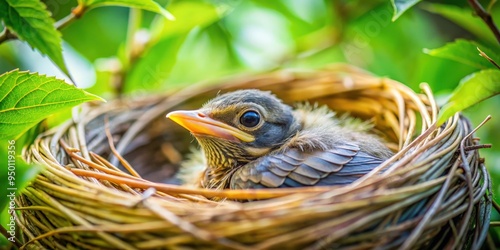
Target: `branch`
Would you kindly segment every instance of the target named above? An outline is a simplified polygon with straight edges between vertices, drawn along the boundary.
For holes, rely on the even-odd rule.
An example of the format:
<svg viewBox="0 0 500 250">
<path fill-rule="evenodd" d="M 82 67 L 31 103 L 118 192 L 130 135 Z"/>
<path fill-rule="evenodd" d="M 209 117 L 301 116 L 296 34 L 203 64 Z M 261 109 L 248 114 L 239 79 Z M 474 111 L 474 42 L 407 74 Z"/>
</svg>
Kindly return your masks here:
<svg viewBox="0 0 500 250">
<path fill-rule="evenodd" d="M 483 7 L 477 0 L 468 0 L 469 4 L 474 10 L 477 15 L 481 18 L 482 18 L 489 28 L 493 33 L 499 43 L 500 43 L 500 31 L 496 25 L 495 24 L 492 17 Z"/>
<path fill-rule="evenodd" d="M 500 69 L 500 65 L 498 64 L 486 54 L 481 50 L 478 48 L 476 49 L 479 51 L 479 55 L 486 59 L 487 60 L 499 69 Z"/>
<path fill-rule="evenodd" d="M 78 18 L 80 17 L 72 13 L 69 14 L 69 15 L 61 19 L 55 23 L 55 25 L 56 29 L 61 30 L 68 26 L 71 23 Z"/>
<path fill-rule="evenodd" d="M 4 42 L 5 41 L 17 38 L 16 36 L 9 31 L 7 27 L 4 27 L 3 31 L 0 34 L 0 44 Z"/>
</svg>

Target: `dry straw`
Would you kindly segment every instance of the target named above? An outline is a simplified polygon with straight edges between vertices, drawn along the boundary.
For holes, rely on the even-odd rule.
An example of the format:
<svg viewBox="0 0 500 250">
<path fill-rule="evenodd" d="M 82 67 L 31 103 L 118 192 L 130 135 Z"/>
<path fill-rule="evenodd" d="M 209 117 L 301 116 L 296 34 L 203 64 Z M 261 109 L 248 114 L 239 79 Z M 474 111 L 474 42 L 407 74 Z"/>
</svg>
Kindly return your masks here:
<svg viewBox="0 0 500 250">
<path fill-rule="evenodd" d="M 41 135 L 24 153 L 25 159 L 46 167 L 17 200 L 20 212 L 17 222 L 23 232 L 23 248 L 70 249 L 381 249 L 477 249 L 486 237 L 491 206 L 490 179 L 477 150 L 480 146 L 467 119 L 457 114 L 438 129 L 435 124 L 438 108 L 427 85 L 422 85 L 423 94 L 417 94 L 404 85 L 389 79 L 376 77 L 348 65 L 335 65 L 320 71 L 282 71 L 255 77 L 246 77 L 190 87 L 174 93 L 128 101 L 124 100 L 97 105 L 87 105 L 70 121 Z M 172 175 L 193 141 L 190 135 L 164 117 L 168 111 L 198 107 L 218 93 L 243 88 L 257 88 L 272 91 L 288 103 L 310 101 L 328 105 L 331 109 L 374 121 L 376 132 L 382 134 L 397 154 L 372 172 L 349 186 L 258 190 L 204 190 L 160 183 Z M 259 200 L 246 203 L 240 200 Z"/>
</svg>

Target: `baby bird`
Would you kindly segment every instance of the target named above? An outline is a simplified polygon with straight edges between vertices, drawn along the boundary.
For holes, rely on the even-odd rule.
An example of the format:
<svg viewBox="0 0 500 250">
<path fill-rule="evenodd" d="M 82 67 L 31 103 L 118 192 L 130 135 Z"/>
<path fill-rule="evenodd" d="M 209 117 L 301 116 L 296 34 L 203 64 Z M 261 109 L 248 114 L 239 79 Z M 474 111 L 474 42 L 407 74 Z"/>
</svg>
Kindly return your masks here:
<svg viewBox="0 0 500 250">
<path fill-rule="evenodd" d="M 383 162 L 393 154 L 382 142 L 380 138 L 368 133 L 367 129 L 344 122 L 334 117 L 334 113 L 326 108 L 315 108 L 305 105 L 294 110 L 269 92 L 257 90 L 240 90 L 221 95 L 206 103 L 201 109 L 190 111 L 172 111 L 166 116 L 188 130 L 197 140 L 203 150 L 206 166 L 198 182 L 200 187 L 221 189 L 225 188 L 238 189 L 295 187 L 321 185 L 343 185 L 351 183 Z"/>
</svg>

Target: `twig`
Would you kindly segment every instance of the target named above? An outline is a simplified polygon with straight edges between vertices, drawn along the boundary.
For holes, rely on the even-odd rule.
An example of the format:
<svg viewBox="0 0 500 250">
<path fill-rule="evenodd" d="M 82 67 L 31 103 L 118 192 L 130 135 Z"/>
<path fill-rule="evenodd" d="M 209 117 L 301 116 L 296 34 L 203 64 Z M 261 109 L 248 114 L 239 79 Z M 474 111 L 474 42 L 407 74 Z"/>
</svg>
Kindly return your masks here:
<svg viewBox="0 0 500 250">
<path fill-rule="evenodd" d="M 484 148 L 490 148 L 493 146 L 490 144 L 480 144 L 482 145 L 477 145 L 467 146 L 463 149 L 466 151 L 470 151 Z"/>
<path fill-rule="evenodd" d="M 97 179 L 104 180 L 119 184 L 125 184 L 131 187 L 136 188 L 147 189 L 152 187 L 159 191 L 173 195 L 175 194 L 180 195 L 185 194 L 202 195 L 208 198 L 221 197 L 232 199 L 249 200 L 264 199 L 268 199 L 286 196 L 289 195 L 297 194 L 298 188 L 261 189 L 235 190 L 222 190 L 210 189 L 192 188 L 175 185 L 149 182 L 132 177 L 117 176 L 91 171 L 80 169 L 75 169 L 73 168 L 69 170 L 79 177 L 92 177 Z M 312 186 L 314 187 L 300 188 L 300 194 L 317 194 L 323 192 L 331 191 L 331 187 L 319 186 Z"/>
<path fill-rule="evenodd" d="M 500 225 L 500 221 L 491 221 L 490 223 L 490 227 L 499 227 Z"/>
<path fill-rule="evenodd" d="M 481 18 L 482 18 L 494 35 L 499 43 L 500 43 L 500 31 L 495 24 L 492 17 L 483 7 L 477 0 L 468 0 L 469 4 L 474 10 L 477 15 Z"/>
<path fill-rule="evenodd" d="M 476 49 L 479 51 L 479 55 L 487 60 L 499 69 L 500 69 L 500 66 L 492 59 L 485 53 L 480 49 L 478 48 Z"/>
<path fill-rule="evenodd" d="M 500 212 L 500 205 L 494 201 L 493 200 L 492 205 L 499 214 Z"/>
<path fill-rule="evenodd" d="M 6 239 L 10 238 L 10 236 L 7 231 L 3 226 L 0 226 L 0 232 Z M 18 248 L 20 248 L 22 245 L 20 241 L 16 238 L 14 236 L 14 242 L 10 242 L 13 244 Z"/>
<path fill-rule="evenodd" d="M 6 26 L 0 34 L 0 44 L 3 43 L 3 42 L 8 40 L 18 38 L 15 35 L 10 32 Z"/>
<path fill-rule="evenodd" d="M 128 170 L 130 174 L 136 177 L 141 178 L 141 177 L 137 171 L 126 161 L 116 149 L 114 145 L 113 137 L 110 131 L 109 124 L 109 119 L 107 115 L 105 117 L 105 132 L 108 139 L 108 143 L 112 152 L 119 160 L 122 165 Z"/>
<path fill-rule="evenodd" d="M 61 30 L 68 26 L 70 24 L 79 17 L 72 13 L 69 14 L 69 15 L 57 21 L 54 26 L 57 28 L 55 29 Z"/>
<path fill-rule="evenodd" d="M 73 151 L 62 139 L 60 142 L 62 147 L 70 158 L 77 160 L 87 165 L 92 168 L 96 169 L 105 173 L 129 178 L 131 177 L 127 174 L 123 172 L 104 167 L 85 158 L 77 154 L 76 155 L 76 151 Z"/>
<path fill-rule="evenodd" d="M 473 134 L 487 122 L 492 118 L 489 114 L 482 122 L 464 137 L 462 139 L 460 143 L 460 156 L 462 160 L 461 168 L 464 170 L 466 184 L 468 188 L 468 192 L 467 192 L 469 200 L 467 204 L 467 209 L 466 213 L 462 215 L 464 217 L 464 221 L 468 222 L 473 213 L 474 205 L 473 206 L 474 198 L 474 187 L 472 179 L 472 171 L 470 166 L 467 160 L 467 154 L 466 156 L 465 146 L 466 140 L 472 138 Z M 454 248 L 463 241 L 463 237 L 466 233 L 467 227 L 463 226 L 460 229 L 458 237 L 458 241 L 455 241 L 452 248 Z"/>
</svg>

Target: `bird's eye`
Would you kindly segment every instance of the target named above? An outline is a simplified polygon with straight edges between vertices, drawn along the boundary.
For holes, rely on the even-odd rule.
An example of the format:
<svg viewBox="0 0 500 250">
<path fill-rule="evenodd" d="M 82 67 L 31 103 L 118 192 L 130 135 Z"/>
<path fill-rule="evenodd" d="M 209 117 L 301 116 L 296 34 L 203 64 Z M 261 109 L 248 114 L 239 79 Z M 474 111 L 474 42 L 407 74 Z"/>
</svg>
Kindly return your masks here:
<svg viewBox="0 0 500 250">
<path fill-rule="evenodd" d="M 261 118 L 260 117 L 259 113 L 258 113 L 255 111 L 248 111 L 244 113 L 243 113 L 241 117 L 240 118 L 240 123 L 244 126 L 250 128 L 257 126 L 259 123 Z"/>
</svg>

